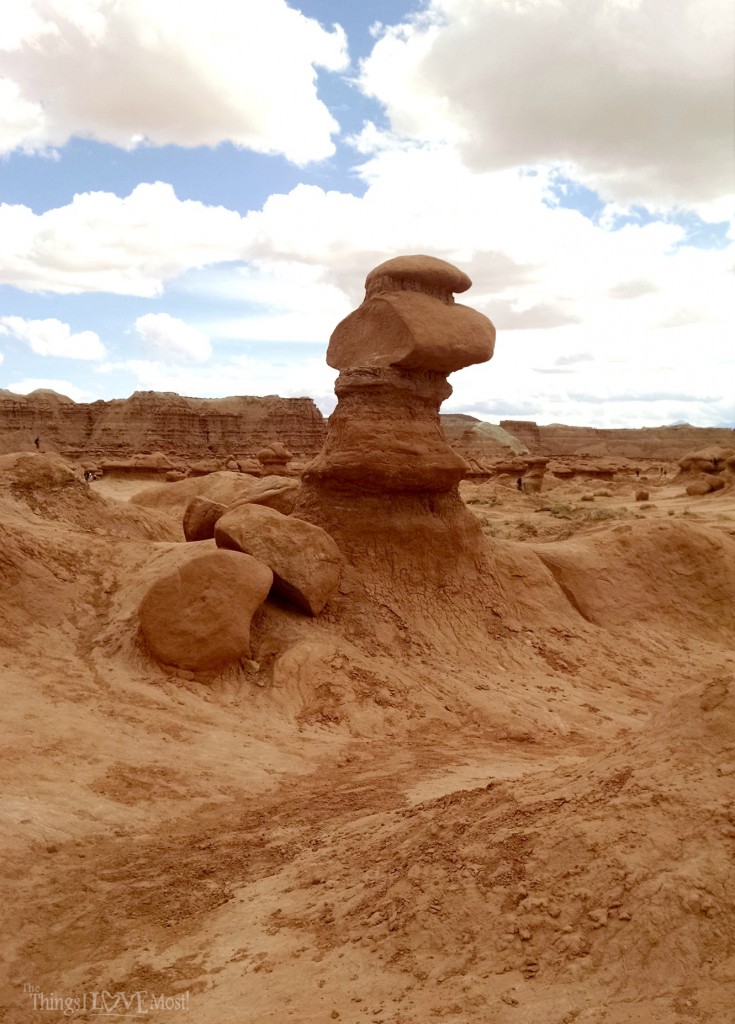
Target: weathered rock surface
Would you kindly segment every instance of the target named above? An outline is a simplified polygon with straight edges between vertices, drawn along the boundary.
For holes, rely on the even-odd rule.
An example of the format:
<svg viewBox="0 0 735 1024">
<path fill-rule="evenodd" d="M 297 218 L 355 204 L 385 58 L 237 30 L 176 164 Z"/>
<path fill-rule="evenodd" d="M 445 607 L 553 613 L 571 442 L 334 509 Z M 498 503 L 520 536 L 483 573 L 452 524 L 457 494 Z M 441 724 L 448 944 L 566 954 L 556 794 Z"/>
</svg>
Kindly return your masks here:
<svg viewBox="0 0 735 1024">
<path fill-rule="evenodd" d="M 287 471 L 288 464 L 292 458 L 292 454 L 282 442 L 275 441 L 257 452 L 256 457 L 262 472 L 266 474 L 274 475 L 285 474 Z"/>
<path fill-rule="evenodd" d="M 203 496 L 195 496 L 189 502 L 184 511 L 182 526 L 186 540 L 193 542 L 213 539 L 216 523 L 226 510 L 227 506 L 221 503 L 213 501 Z"/>
<path fill-rule="evenodd" d="M 330 340 L 327 361 L 341 371 L 335 386 L 339 404 L 330 419 L 322 451 L 304 471 L 302 489 L 294 515 L 324 527 L 336 540 L 349 561 L 371 573 L 383 571 L 385 588 L 393 587 L 390 577 L 399 578 L 404 589 L 413 577 L 433 590 L 436 580 L 461 564 L 474 564 L 481 549 L 481 532 L 459 497 L 458 484 L 468 473 L 468 463 L 449 446 L 440 424 L 439 409 L 452 390 L 446 379 L 447 373 L 492 357 L 495 332 L 489 320 L 469 308 L 454 304 L 450 291 L 469 287 L 469 278 L 443 261 L 411 256 L 385 262 L 367 276 L 365 302 L 337 326 Z"/>
<path fill-rule="evenodd" d="M 42 448 L 53 450 L 72 458 L 122 459 L 155 451 L 173 456 L 179 461 L 214 456 L 225 460 L 234 453 L 237 459 L 255 455 L 258 450 L 274 441 L 280 442 L 293 452 L 312 457 L 318 450 L 325 434 L 324 418 L 310 398 L 244 397 L 216 399 L 188 398 L 173 393 L 137 392 L 129 398 L 78 404 L 65 396 L 46 391 L 35 391 L 25 397 L 0 389 L 0 453 L 34 449 L 34 439 L 38 437 Z"/>
<path fill-rule="evenodd" d="M 264 506 L 245 502 L 226 512 L 218 521 L 215 528 L 215 540 L 218 547 L 246 553 L 268 565 L 272 571 L 274 591 L 289 601 L 313 615 L 318 615 L 339 586 L 341 554 L 335 542 L 323 529 Z"/>
<path fill-rule="evenodd" d="M 492 473 L 491 462 L 511 456 L 528 454 L 528 448 L 517 438 L 500 427 L 463 414 L 440 414 L 440 421 L 443 432 L 450 446 L 470 464 L 472 470 L 469 475 L 488 475 Z"/>
<path fill-rule="evenodd" d="M 246 495 L 233 502 L 231 507 L 247 502 L 270 507 L 285 515 L 289 515 L 293 512 L 301 486 L 300 481 L 290 477 L 274 476 L 267 476 L 261 478 Z"/>
<path fill-rule="evenodd" d="M 254 558 L 232 551 L 214 551 L 188 562 L 153 585 L 141 603 L 139 611 L 141 630 L 151 654 L 161 663 L 195 672 L 219 669 L 250 654 L 250 626 L 253 615 L 266 598 L 273 581 L 273 574 L 265 565 Z"/>
<path fill-rule="evenodd" d="M 148 487 L 130 498 L 130 503 L 139 506 L 158 509 L 181 519 L 187 506 L 193 497 L 198 496 L 205 497 L 212 501 L 228 506 L 241 497 L 247 497 L 257 483 L 256 479 L 245 474 L 220 471 L 212 474 L 191 477 L 175 482 Z"/>
<path fill-rule="evenodd" d="M 500 420 L 500 426 L 524 444 L 531 453 L 552 457 L 577 456 L 617 456 L 635 459 L 677 459 L 696 449 L 714 445 L 732 449 L 735 445 L 735 430 L 728 428 L 699 428 L 688 425 L 633 429 L 599 429 L 556 424 L 543 426 L 532 421 Z"/>
<path fill-rule="evenodd" d="M 495 329 L 488 319 L 471 308 L 454 303 L 453 292 L 466 290 L 472 284 L 467 276 L 445 261 L 425 256 L 405 256 L 389 260 L 375 268 L 366 279 L 366 295 L 363 304 L 339 324 L 331 336 L 327 356 L 328 365 L 340 370 L 398 367 L 407 370 L 430 371 L 444 375 L 490 358 L 494 349 Z"/>
<path fill-rule="evenodd" d="M 686 485 L 686 493 L 691 496 L 704 496 L 712 492 L 720 490 L 725 487 L 725 481 L 721 476 L 717 476 L 704 473 L 700 473 Z"/>
<path fill-rule="evenodd" d="M 523 489 L 525 493 L 532 494 L 536 494 L 541 492 L 547 465 L 549 460 L 544 457 L 531 457 L 526 460 L 527 469 L 523 476 Z"/>
</svg>

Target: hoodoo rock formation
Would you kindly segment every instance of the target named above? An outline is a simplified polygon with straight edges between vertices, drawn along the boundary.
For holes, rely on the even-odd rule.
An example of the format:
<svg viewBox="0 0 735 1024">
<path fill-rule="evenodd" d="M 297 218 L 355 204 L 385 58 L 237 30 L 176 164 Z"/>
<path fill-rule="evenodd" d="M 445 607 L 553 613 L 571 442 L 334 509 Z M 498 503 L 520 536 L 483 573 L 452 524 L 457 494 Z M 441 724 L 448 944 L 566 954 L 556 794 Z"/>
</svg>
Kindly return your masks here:
<svg viewBox="0 0 735 1024">
<path fill-rule="evenodd" d="M 365 302 L 337 326 L 330 340 L 326 361 L 341 372 L 334 388 L 339 402 L 329 421 L 326 440 L 320 454 L 304 471 L 302 492 L 294 514 L 325 528 L 354 566 L 379 564 L 407 583 L 412 576 L 424 582 L 440 580 L 448 564 L 475 563 L 481 550 L 480 528 L 459 497 L 458 484 L 469 470 L 466 461 L 450 447 L 440 426 L 439 407 L 452 391 L 446 377 L 449 373 L 492 358 L 496 330 L 486 317 L 454 301 L 453 293 L 465 291 L 472 284 L 467 276 L 447 262 L 425 256 L 404 256 L 384 262 L 367 276 Z"/>
</svg>

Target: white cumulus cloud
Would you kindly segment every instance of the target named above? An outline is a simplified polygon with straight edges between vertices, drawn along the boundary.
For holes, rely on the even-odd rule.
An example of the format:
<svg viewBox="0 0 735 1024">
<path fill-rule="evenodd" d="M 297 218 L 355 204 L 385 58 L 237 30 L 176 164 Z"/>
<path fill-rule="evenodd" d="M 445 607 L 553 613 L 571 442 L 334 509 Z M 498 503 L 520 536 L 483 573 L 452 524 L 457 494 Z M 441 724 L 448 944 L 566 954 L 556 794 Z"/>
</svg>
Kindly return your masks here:
<svg viewBox="0 0 735 1024">
<path fill-rule="evenodd" d="M 31 350 L 38 355 L 84 360 L 99 360 L 104 358 L 106 354 L 105 348 L 95 331 L 88 330 L 74 333 L 69 325 L 55 318 L 39 319 L 27 319 L 17 316 L 0 316 L 0 334 L 5 334 L 28 344 Z"/>
<path fill-rule="evenodd" d="M 210 357 L 212 350 L 209 338 L 201 331 L 180 319 L 165 313 L 145 315 L 138 317 L 135 323 L 136 332 L 145 350 L 152 355 L 162 356 L 173 362 L 204 362 Z"/>
<path fill-rule="evenodd" d="M 704 202 L 733 191 L 732 4 L 724 0 L 608 0 L 599 3 L 588 0 L 431 0 L 426 10 L 399 25 L 387 28 L 360 70 L 360 87 L 386 107 L 394 132 L 418 140 L 448 140 L 457 145 L 471 168 L 483 170 L 547 162 L 574 163 L 590 184 L 623 201 Z"/>
<path fill-rule="evenodd" d="M 104 191 L 76 194 L 70 204 L 37 214 L 23 205 L 0 204 L 0 277 L 4 283 L 29 291 L 51 291 L 60 293 L 103 292 L 150 297 L 161 293 L 164 282 L 192 268 L 242 257 L 248 239 L 239 213 L 192 200 L 180 201 L 169 183 L 141 183 L 125 198 Z"/>
<path fill-rule="evenodd" d="M 0 76 L 17 90 L 13 110 L 14 130 L 0 135 L 5 151 L 19 146 L 28 149 L 63 145 L 72 135 L 88 137 L 130 149 L 142 143 L 188 146 L 215 145 L 225 140 L 262 153 L 280 153 L 299 165 L 327 157 L 335 151 L 331 136 L 340 128 L 316 93 L 316 68 L 340 71 L 348 65 L 345 34 L 338 25 L 329 32 L 282 0 L 206 0 L 126 0 L 120 3 L 93 0 L 12 0 L 6 31 L 0 30 Z"/>
</svg>

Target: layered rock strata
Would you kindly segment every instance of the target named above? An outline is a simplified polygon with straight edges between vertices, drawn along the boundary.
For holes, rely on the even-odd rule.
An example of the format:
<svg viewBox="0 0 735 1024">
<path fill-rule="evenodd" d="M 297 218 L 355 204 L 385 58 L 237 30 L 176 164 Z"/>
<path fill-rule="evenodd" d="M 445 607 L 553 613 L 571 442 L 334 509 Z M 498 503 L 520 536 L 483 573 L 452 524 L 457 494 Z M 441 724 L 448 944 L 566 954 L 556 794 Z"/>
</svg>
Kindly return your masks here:
<svg viewBox="0 0 735 1024">
<path fill-rule="evenodd" d="M 467 462 L 450 447 L 440 426 L 439 407 L 452 391 L 447 374 L 492 357 L 496 332 L 491 322 L 476 311 L 455 303 L 453 293 L 467 290 L 470 279 L 450 264 L 427 256 L 408 256 L 386 261 L 367 275 L 365 302 L 336 327 L 328 344 L 327 363 L 341 372 L 334 388 L 339 402 L 329 421 L 324 447 L 304 471 L 301 495 L 294 514 L 326 529 L 353 565 L 380 566 L 391 573 L 433 584 L 451 567 L 476 564 L 482 549 L 479 525 L 459 498 L 458 485 L 468 471 Z"/>
<path fill-rule="evenodd" d="M 122 459 L 148 452 L 159 452 L 186 460 L 215 457 L 224 460 L 235 454 L 237 458 L 251 456 L 274 441 L 290 451 L 311 457 L 318 451 L 325 433 L 323 416 L 309 398 L 237 397 L 218 399 L 190 398 L 171 393 L 137 392 L 127 399 L 78 404 L 51 391 L 42 390 L 23 396 L 0 390 L 0 453 L 21 450 L 35 450 L 34 441 L 39 438 L 41 450 L 53 450 L 69 458 Z"/>
<path fill-rule="evenodd" d="M 629 429 L 598 429 L 557 424 L 539 425 L 532 421 L 502 420 L 499 426 L 523 443 L 531 453 L 556 458 L 568 456 L 588 457 L 614 456 L 636 459 L 664 460 L 678 459 L 695 449 L 714 445 L 731 448 L 735 446 L 735 430 L 728 428 L 700 428 L 687 425 Z"/>
</svg>

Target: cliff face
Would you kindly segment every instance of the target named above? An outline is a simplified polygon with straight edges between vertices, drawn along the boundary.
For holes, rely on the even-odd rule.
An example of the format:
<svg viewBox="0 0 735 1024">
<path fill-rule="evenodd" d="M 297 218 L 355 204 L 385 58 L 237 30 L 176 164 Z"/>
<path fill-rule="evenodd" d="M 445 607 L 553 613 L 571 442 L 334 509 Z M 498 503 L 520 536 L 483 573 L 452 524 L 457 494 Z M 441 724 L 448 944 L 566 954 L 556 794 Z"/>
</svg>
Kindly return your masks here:
<svg viewBox="0 0 735 1024">
<path fill-rule="evenodd" d="M 317 453 L 325 435 L 324 419 L 312 400 L 307 398 L 239 397 L 220 399 L 187 398 L 171 393 L 137 392 L 127 399 L 80 404 L 49 391 L 36 391 L 25 397 L 0 390 L 0 453 L 34 449 L 34 439 L 38 438 L 42 449 L 56 451 L 68 457 L 122 458 L 141 453 L 159 451 L 184 458 L 235 455 L 250 456 L 273 441 L 280 441 L 294 454 L 309 457 Z"/>
<path fill-rule="evenodd" d="M 510 455 L 527 453 L 527 447 L 519 438 L 517 433 L 511 434 L 499 426 L 484 422 L 468 415 L 458 414 L 441 414 L 440 421 L 445 437 L 452 448 L 469 461 L 484 462 L 506 457 Z"/>
<path fill-rule="evenodd" d="M 561 425 L 540 426 L 533 422 L 501 420 L 501 427 L 521 440 L 532 453 L 552 457 L 575 456 L 617 456 L 635 459 L 679 459 L 693 450 L 715 445 L 727 448 L 735 446 L 735 430 L 728 428 L 700 428 L 687 425 L 632 429 L 599 429 Z"/>
</svg>

